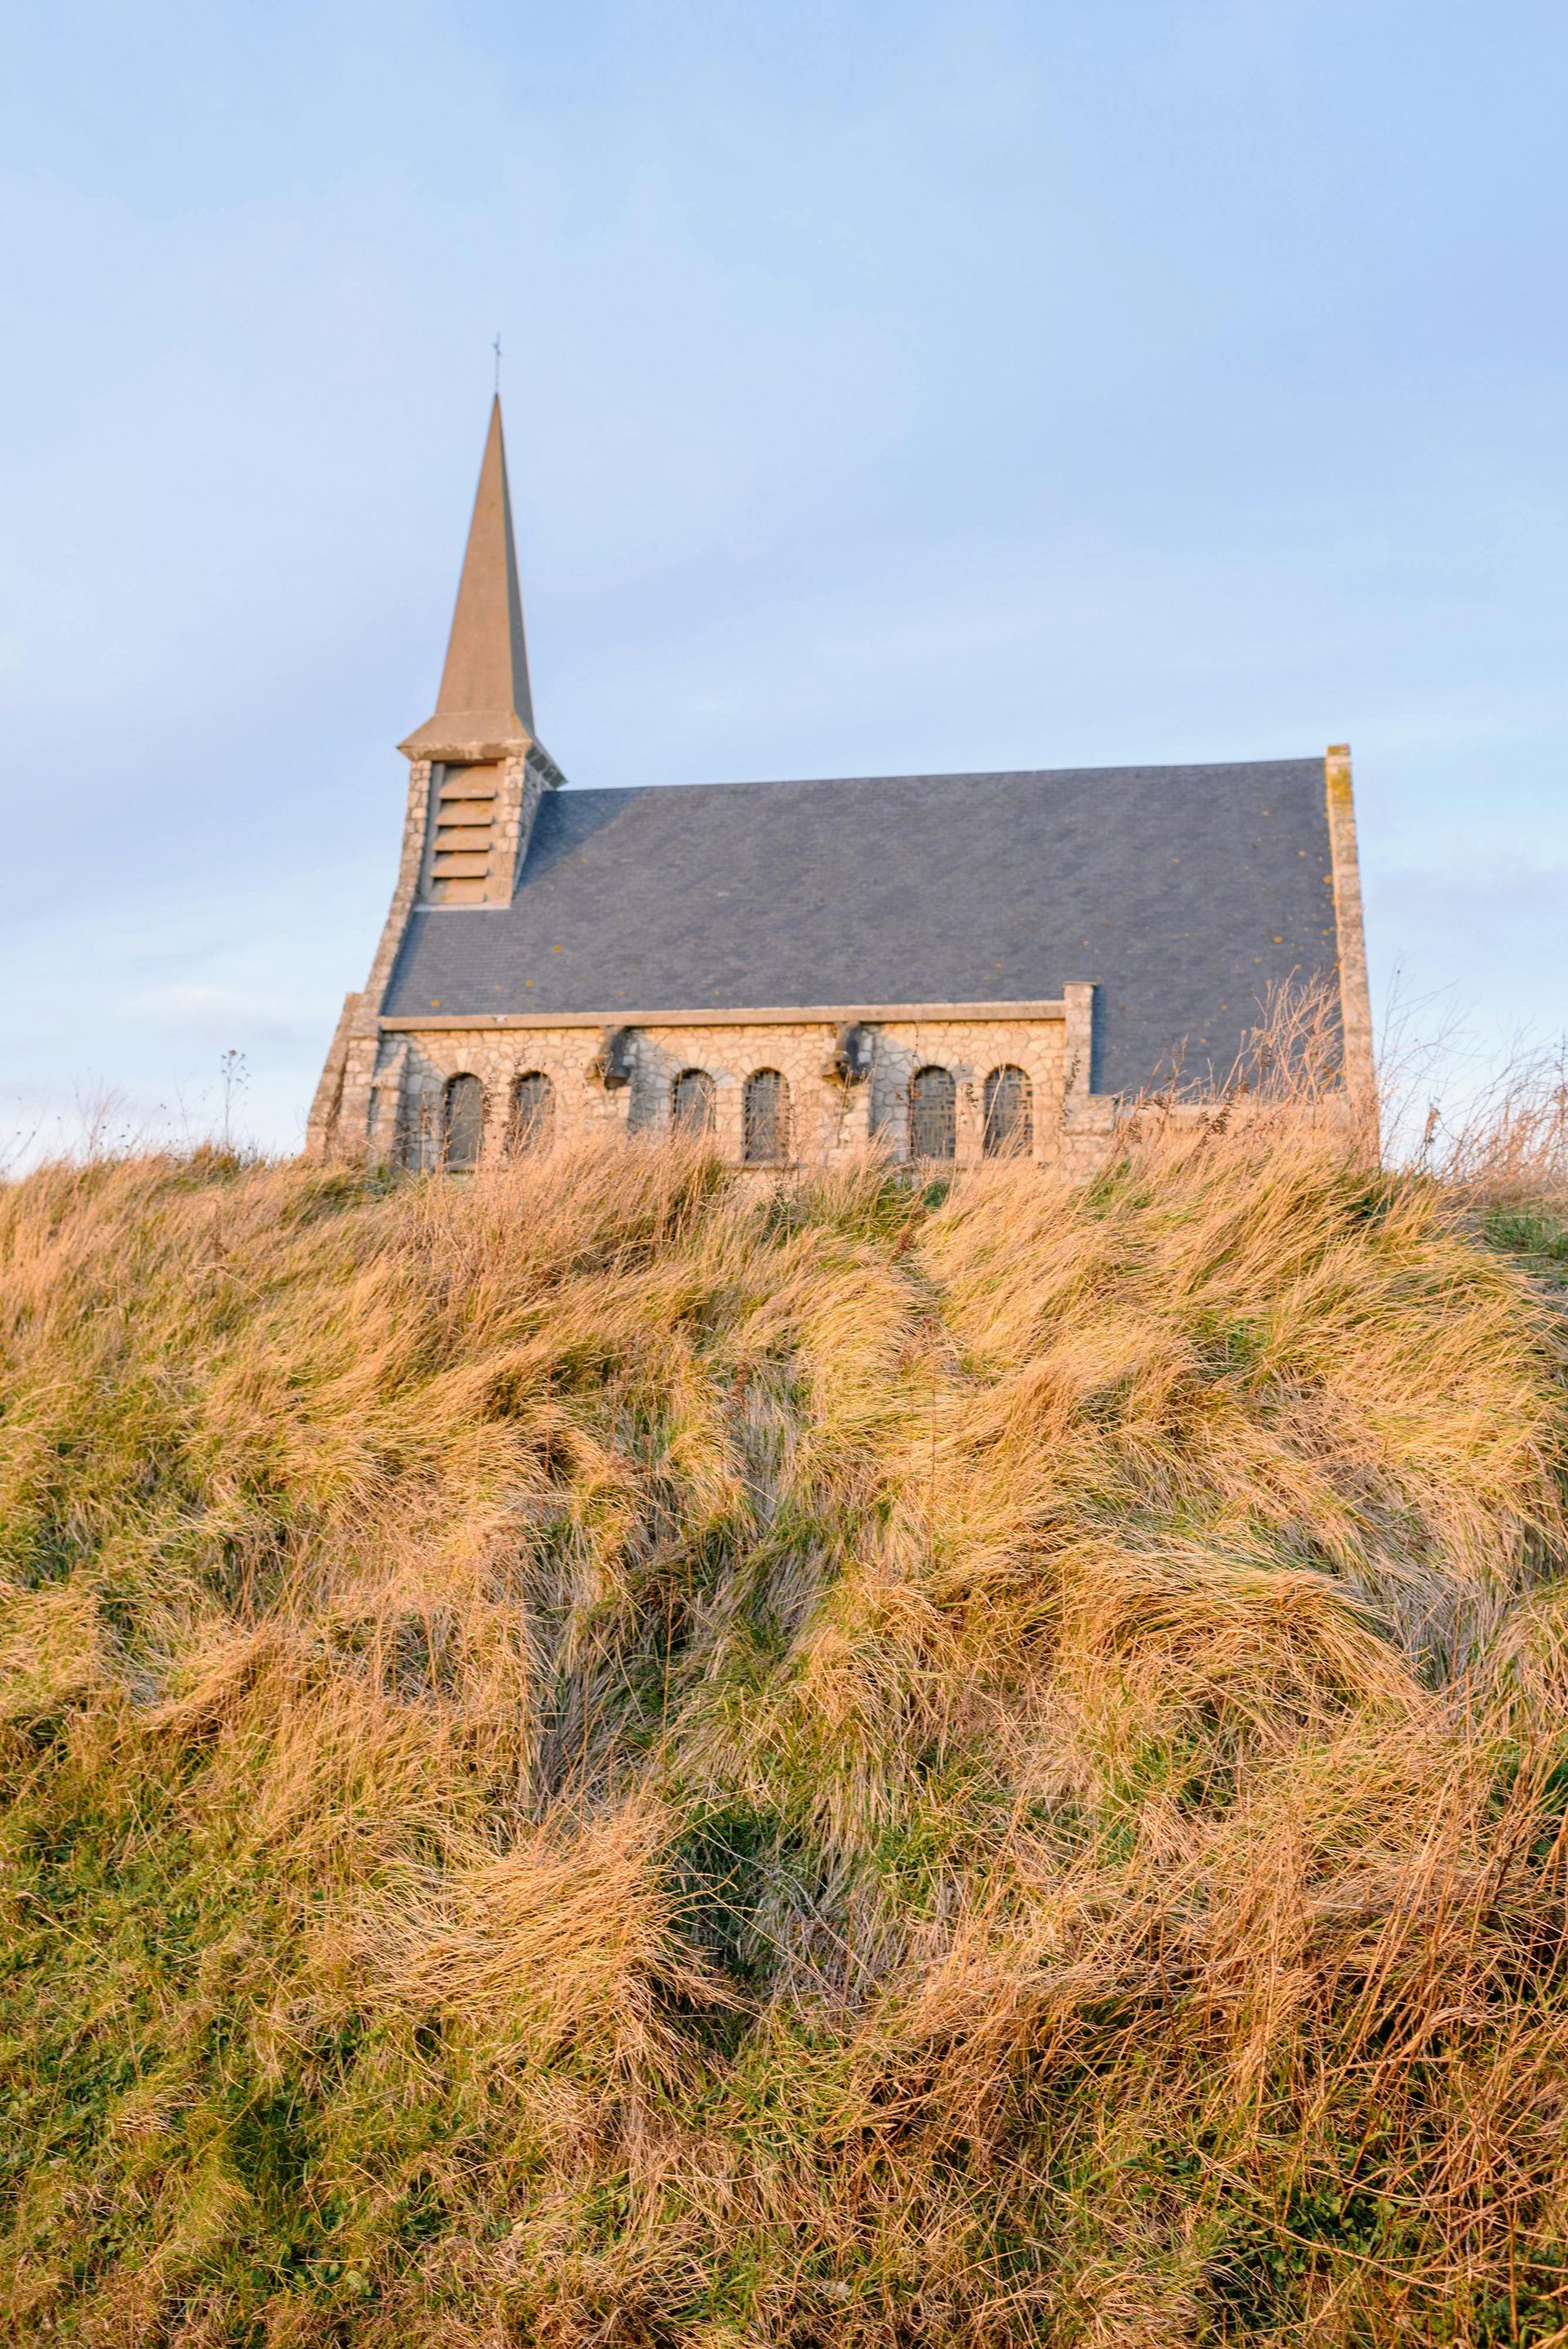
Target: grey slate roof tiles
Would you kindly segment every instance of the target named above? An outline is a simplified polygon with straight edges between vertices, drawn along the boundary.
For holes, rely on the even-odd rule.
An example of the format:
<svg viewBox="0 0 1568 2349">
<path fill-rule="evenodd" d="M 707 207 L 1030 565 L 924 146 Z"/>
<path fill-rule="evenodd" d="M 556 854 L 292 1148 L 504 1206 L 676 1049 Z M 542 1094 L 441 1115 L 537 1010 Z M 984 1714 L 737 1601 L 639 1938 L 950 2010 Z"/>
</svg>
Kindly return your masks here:
<svg viewBox="0 0 1568 2349">
<path fill-rule="evenodd" d="M 392 1015 L 582 1012 L 614 1020 L 622 1012 L 1052 999 L 1068 981 L 1098 980 L 1094 1087 L 1118 1092 L 1161 1081 L 1180 1057 L 1189 1079 L 1227 1071 L 1272 986 L 1335 973 L 1337 952 L 1322 757 L 1264 762 L 554 792 L 544 797 L 514 901 L 505 907 L 422 907 L 414 912 L 382 1009 Z"/>
</svg>

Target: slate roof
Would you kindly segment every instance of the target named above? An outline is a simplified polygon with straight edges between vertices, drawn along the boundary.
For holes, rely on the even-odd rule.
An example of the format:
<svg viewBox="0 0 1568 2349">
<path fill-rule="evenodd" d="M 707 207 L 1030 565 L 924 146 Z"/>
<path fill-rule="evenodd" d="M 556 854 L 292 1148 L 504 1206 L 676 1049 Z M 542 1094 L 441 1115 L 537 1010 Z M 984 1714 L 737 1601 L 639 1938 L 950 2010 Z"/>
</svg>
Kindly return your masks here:
<svg viewBox="0 0 1568 2349">
<path fill-rule="evenodd" d="M 1052 999 L 1068 981 L 1098 980 L 1094 1087 L 1130 1091 L 1160 1081 L 1181 1054 L 1188 1077 L 1227 1070 L 1271 985 L 1335 972 L 1337 952 L 1322 757 L 1265 762 L 566 791 L 545 795 L 514 901 L 507 907 L 418 907 L 412 916 L 382 1009 L 390 1015 L 590 1012 L 611 1021 L 634 1011 Z"/>
</svg>

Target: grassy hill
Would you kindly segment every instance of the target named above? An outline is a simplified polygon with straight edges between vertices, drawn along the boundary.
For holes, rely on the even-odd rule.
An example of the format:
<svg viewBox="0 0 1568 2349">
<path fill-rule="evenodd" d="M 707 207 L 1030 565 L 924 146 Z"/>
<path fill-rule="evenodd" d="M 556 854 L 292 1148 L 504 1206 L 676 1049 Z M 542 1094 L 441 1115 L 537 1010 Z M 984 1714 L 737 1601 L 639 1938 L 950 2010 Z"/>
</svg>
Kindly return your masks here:
<svg viewBox="0 0 1568 2349">
<path fill-rule="evenodd" d="M 917 1193 L 882 1173 L 775 1186 L 658 1149 L 555 1158 L 469 1181 L 379 1181 L 211 1155 L 50 1168 L 0 1192 L 0 2302 L 8 2337 L 100 2344 L 392 2344 L 428 2349 L 918 2349 L 918 2344 L 1537 2343 L 1568 2341 L 1568 1602 L 1563 1592 L 1563 1237 L 1545 1207 L 1371 1172 L 1300 1118 L 1240 1131 L 1221 1119 L 1201 1138 L 1155 1135 L 1087 1192 L 1005 1169 Z"/>
</svg>

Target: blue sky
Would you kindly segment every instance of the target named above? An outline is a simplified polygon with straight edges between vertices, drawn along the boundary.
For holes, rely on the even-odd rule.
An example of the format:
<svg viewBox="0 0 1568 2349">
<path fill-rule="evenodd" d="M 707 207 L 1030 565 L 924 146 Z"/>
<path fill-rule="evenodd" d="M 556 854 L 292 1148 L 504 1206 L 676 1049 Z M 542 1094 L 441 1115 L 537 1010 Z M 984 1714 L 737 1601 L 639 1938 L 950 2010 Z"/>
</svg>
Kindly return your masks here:
<svg viewBox="0 0 1568 2349">
<path fill-rule="evenodd" d="M 1568 1028 L 1568 9 L 1452 0 L 690 0 L 129 5 L 0 11 L 0 295 L 10 331 L 0 381 L 0 647 L 9 877 L 0 948 L 0 1137 L 58 1139 L 109 1094 L 115 1130 L 211 1127 L 227 1049 L 247 1061 L 238 1119 L 261 1142 L 293 1148 L 342 992 L 361 983 L 392 881 L 406 770 L 393 745 L 431 709 L 480 444 L 498 327 L 540 731 L 573 781 L 589 784 L 1288 755 L 1353 742 L 1376 989 L 1429 1034 L 1457 1023 L 1482 1053 Z"/>
</svg>

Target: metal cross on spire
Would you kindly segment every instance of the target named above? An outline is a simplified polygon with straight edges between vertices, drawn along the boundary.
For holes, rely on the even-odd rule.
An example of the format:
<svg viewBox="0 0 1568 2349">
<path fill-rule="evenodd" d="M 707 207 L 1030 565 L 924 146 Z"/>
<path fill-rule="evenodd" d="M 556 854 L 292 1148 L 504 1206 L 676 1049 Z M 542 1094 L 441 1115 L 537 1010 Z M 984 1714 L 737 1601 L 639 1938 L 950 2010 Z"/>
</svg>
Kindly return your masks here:
<svg viewBox="0 0 1568 2349">
<path fill-rule="evenodd" d="M 495 362 L 494 372 L 494 395 L 499 398 L 502 349 L 500 334 L 498 330 L 492 346 Z"/>
</svg>

